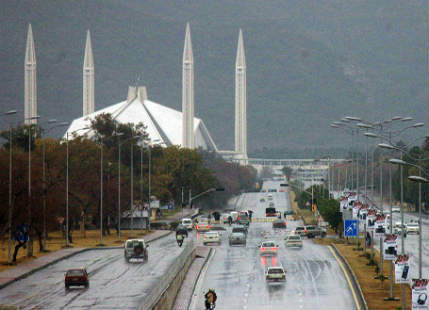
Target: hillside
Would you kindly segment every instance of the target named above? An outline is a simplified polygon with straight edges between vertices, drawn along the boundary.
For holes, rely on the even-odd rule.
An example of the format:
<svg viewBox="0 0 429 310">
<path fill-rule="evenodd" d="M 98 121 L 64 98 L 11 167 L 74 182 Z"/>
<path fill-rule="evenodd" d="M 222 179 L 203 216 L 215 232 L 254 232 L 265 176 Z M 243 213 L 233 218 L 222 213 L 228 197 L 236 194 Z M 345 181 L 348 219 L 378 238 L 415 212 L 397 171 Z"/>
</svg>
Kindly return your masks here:
<svg viewBox="0 0 429 310">
<path fill-rule="evenodd" d="M 27 25 L 32 22 L 35 39 L 38 67 L 38 96 L 39 114 L 46 119 L 53 118 L 70 120 L 82 114 L 82 66 L 86 28 L 91 30 L 95 62 L 96 90 L 96 109 L 124 100 L 129 85 L 134 83 L 138 75 L 147 87 L 150 99 L 177 109 L 181 108 L 181 62 L 186 21 L 190 20 L 195 60 L 195 107 L 197 116 L 203 118 L 215 141 L 220 149 L 233 149 L 234 109 L 234 67 L 238 29 L 243 28 L 247 64 L 248 98 L 248 151 L 270 147 L 302 148 L 312 145 L 325 147 L 338 146 L 347 138 L 329 127 L 330 121 L 352 113 L 370 119 L 386 118 L 395 115 L 407 114 L 421 121 L 429 122 L 427 111 L 429 87 L 427 52 L 428 23 L 425 19 L 427 2 L 423 0 L 348 1 L 344 0 L 233 1 L 229 0 L 207 1 L 177 1 L 173 0 L 153 1 L 132 0 L 124 1 L 54 1 L 37 0 L 33 1 L 3 1 L 0 13 L 0 93 L 3 109 L 16 108 L 23 110 L 23 65 Z"/>
</svg>

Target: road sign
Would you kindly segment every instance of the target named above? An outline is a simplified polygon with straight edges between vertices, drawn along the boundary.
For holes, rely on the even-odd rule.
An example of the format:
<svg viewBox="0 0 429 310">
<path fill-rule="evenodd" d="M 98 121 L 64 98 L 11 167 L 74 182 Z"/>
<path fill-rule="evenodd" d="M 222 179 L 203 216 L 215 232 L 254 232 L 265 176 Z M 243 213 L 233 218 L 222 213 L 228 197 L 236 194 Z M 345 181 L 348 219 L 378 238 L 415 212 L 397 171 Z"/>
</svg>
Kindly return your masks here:
<svg viewBox="0 0 429 310">
<path fill-rule="evenodd" d="M 344 222 L 344 236 L 347 237 L 357 237 L 358 235 L 358 220 L 347 220 L 347 218 Z"/>
</svg>

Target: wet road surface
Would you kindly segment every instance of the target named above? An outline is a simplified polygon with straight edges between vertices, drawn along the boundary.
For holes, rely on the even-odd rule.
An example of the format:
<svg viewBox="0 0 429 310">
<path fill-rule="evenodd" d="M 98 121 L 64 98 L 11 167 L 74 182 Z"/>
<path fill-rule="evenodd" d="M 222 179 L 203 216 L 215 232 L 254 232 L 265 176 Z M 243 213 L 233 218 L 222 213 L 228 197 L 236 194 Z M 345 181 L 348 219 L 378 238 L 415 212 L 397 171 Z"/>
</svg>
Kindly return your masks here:
<svg viewBox="0 0 429 310">
<path fill-rule="evenodd" d="M 351 310 L 356 309 L 352 294 L 346 281 L 343 272 L 327 247 L 314 244 L 312 240 L 304 239 L 303 249 L 285 248 L 283 241 L 285 232 L 280 230 L 274 231 L 271 223 L 251 223 L 249 230 L 246 247 L 235 246 L 231 248 L 228 243 L 229 226 L 222 236 L 223 240 L 221 246 L 213 246 L 215 253 L 210 260 L 208 269 L 202 272 L 200 279 L 196 287 L 190 310 L 203 309 L 204 301 L 204 293 L 210 288 L 215 288 L 218 298 L 215 309 L 271 309 L 302 309 L 317 310 L 346 309 Z M 250 209 L 254 211 L 253 218 L 264 217 L 265 209 L 270 201 L 260 202 L 260 197 L 267 197 L 268 193 L 246 193 L 236 209 Z M 266 267 L 283 265 L 287 272 L 286 277 L 287 281 L 282 284 L 266 284 L 264 273 Z M 265 240 L 273 240 L 280 246 L 278 256 L 260 256 L 258 245 L 264 238 L 265 233 Z M 288 194 L 283 192 L 272 193 L 276 209 L 282 212 L 290 208 Z M 280 182 L 265 182 L 264 188 L 274 188 L 278 190 Z M 297 223 L 289 220 L 287 230 L 293 230 Z"/>
<path fill-rule="evenodd" d="M 141 299 L 147 294 L 164 272 L 181 252 L 183 248 L 179 248 L 176 243 L 174 234 L 150 243 L 149 248 L 149 261 L 142 263 L 127 263 L 124 258 L 123 249 L 93 250 L 81 253 L 59 262 L 33 274 L 0 290 L 0 300 L 2 304 L 6 304 L 19 306 L 24 309 L 136 309 Z M 90 285 L 88 289 L 82 288 L 72 288 L 66 292 L 64 285 L 64 273 L 68 268 L 86 267 L 89 274 Z"/>
</svg>

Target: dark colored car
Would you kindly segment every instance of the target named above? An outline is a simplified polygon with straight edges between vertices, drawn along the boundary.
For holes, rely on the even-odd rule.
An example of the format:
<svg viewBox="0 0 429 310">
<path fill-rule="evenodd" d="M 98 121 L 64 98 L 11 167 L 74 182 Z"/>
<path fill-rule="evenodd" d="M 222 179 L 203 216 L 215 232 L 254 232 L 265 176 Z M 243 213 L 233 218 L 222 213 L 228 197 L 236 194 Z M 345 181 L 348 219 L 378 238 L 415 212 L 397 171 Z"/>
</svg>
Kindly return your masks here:
<svg viewBox="0 0 429 310">
<path fill-rule="evenodd" d="M 273 221 L 272 226 L 274 228 L 286 229 L 287 227 L 286 221 L 281 219 L 276 219 L 278 220 Z"/>
<path fill-rule="evenodd" d="M 306 236 L 309 238 L 313 238 L 318 236 L 325 237 L 326 235 L 327 234 L 325 229 L 318 226 L 312 225 L 310 225 L 305 227 L 307 231 Z"/>
<path fill-rule="evenodd" d="M 266 209 L 266 217 L 277 217 L 278 215 L 278 214 L 275 208 L 271 207 L 267 208 Z"/>
<path fill-rule="evenodd" d="M 179 224 L 176 229 L 176 237 L 179 234 L 183 235 L 187 237 L 188 237 L 188 228 L 183 225 Z"/>
<path fill-rule="evenodd" d="M 71 287 L 72 286 L 82 286 L 89 287 L 89 280 L 87 272 L 85 268 L 79 268 L 75 269 L 69 269 L 65 274 L 65 288 L 67 289 Z"/>
</svg>

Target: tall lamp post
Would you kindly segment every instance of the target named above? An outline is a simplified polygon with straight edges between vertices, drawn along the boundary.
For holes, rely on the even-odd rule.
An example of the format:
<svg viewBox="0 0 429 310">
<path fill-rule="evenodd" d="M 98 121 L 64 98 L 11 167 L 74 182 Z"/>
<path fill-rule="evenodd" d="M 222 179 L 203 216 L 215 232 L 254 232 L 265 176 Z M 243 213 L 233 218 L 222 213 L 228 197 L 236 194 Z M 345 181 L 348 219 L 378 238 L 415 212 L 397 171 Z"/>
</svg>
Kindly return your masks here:
<svg viewBox="0 0 429 310">
<path fill-rule="evenodd" d="M 419 208 L 419 279 L 422 279 L 422 216 L 421 195 L 421 184 L 424 183 L 429 183 L 428 179 L 421 176 L 421 167 L 417 167 L 419 168 L 419 176 L 410 176 L 407 178 L 411 181 L 416 182 L 419 184 L 419 196 L 418 200 Z"/>
<path fill-rule="evenodd" d="M 69 247 L 69 133 L 67 130 L 66 135 L 66 220 L 65 218 L 66 224 L 66 243 L 65 248 Z M 88 127 L 83 127 L 72 132 L 73 135 L 82 130 L 86 130 L 91 129 Z"/>
<path fill-rule="evenodd" d="M 99 137 L 100 139 L 100 244 L 97 245 L 100 246 L 104 246 L 103 241 L 103 186 L 104 182 L 103 177 L 103 146 L 104 146 L 103 142 L 105 142 L 115 137 L 121 136 L 124 134 L 122 133 L 115 133 L 115 134 L 105 139 L 101 138 L 103 137 Z"/>
<path fill-rule="evenodd" d="M 121 142 L 118 139 L 118 241 L 122 240 L 121 239 L 121 190 L 121 145 L 125 143 L 132 139 L 136 139 L 141 137 L 139 136 L 133 136 Z M 133 169 L 132 165 L 130 169 Z"/>
<path fill-rule="evenodd" d="M 12 181 L 13 159 L 13 131 L 11 123 L 9 126 L 9 189 L 8 212 L 8 264 L 9 266 L 12 262 L 12 211 L 13 213 L 12 206 Z M 3 113 L 1 116 L 7 116 L 14 115 L 18 112 L 15 110 L 11 110 Z"/>
<path fill-rule="evenodd" d="M 31 137 L 32 133 L 31 128 L 32 124 L 30 122 L 28 129 L 28 149 L 29 147 L 28 154 L 28 223 L 28 231 L 29 237 L 27 251 L 27 257 L 32 257 L 33 255 L 33 241 L 31 237 L 32 223 L 32 210 L 31 183 Z M 29 117 L 30 118 L 25 118 L 25 120 L 33 120 L 41 118 L 38 114 L 37 116 Z"/>
</svg>

